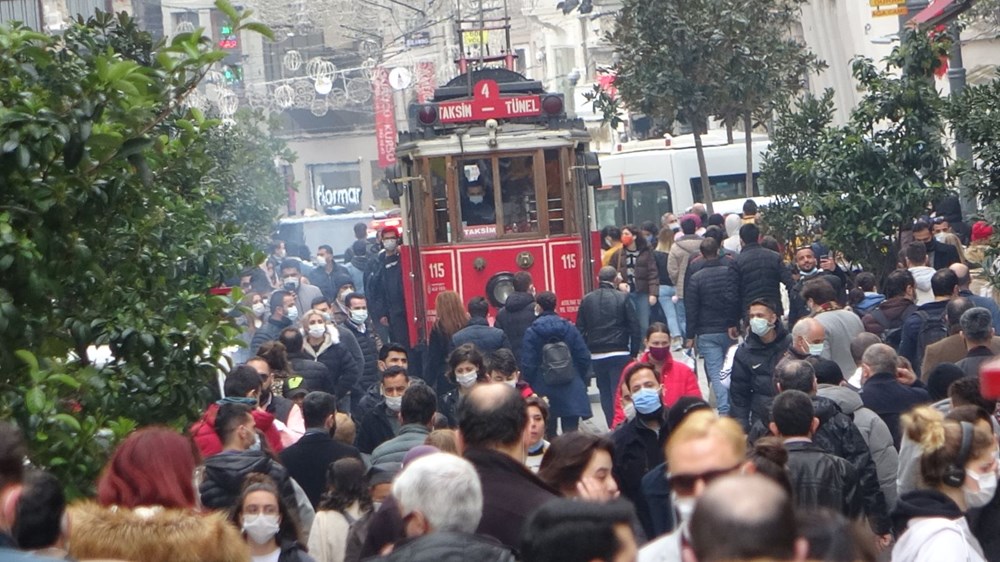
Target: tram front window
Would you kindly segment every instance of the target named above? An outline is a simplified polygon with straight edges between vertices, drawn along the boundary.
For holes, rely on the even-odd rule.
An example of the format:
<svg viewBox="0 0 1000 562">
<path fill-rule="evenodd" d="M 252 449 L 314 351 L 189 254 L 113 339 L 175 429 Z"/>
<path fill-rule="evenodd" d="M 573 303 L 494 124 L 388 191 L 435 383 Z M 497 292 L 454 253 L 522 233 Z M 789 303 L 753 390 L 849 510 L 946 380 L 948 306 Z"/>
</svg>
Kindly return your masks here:
<svg viewBox="0 0 1000 562">
<path fill-rule="evenodd" d="M 461 162 L 459 180 L 461 200 L 461 218 L 465 236 L 470 239 L 481 238 L 493 238 L 496 234 L 496 214 L 493 193 L 495 186 L 493 179 L 492 162 L 488 159 L 470 160 Z"/>
<path fill-rule="evenodd" d="M 538 218 L 533 166 L 534 160 L 532 156 L 499 158 L 499 165 L 501 182 L 501 198 L 503 206 L 504 233 L 515 233 L 538 232 Z"/>
</svg>

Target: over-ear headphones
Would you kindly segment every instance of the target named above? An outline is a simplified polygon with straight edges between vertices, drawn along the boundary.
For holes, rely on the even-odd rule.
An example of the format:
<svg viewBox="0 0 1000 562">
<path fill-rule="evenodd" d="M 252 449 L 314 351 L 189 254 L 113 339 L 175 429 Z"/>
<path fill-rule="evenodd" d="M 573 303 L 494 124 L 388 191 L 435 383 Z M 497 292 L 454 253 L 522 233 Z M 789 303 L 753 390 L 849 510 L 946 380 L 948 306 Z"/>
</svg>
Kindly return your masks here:
<svg viewBox="0 0 1000 562">
<path fill-rule="evenodd" d="M 961 488 L 964 482 L 966 474 L 965 465 L 970 455 L 974 428 L 970 422 L 960 421 L 961 433 L 961 443 L 957 457 L 952 465 L 948 466 L 943 477 L 943 483 L 951 487 L 957 488 Z"/>
</svg>

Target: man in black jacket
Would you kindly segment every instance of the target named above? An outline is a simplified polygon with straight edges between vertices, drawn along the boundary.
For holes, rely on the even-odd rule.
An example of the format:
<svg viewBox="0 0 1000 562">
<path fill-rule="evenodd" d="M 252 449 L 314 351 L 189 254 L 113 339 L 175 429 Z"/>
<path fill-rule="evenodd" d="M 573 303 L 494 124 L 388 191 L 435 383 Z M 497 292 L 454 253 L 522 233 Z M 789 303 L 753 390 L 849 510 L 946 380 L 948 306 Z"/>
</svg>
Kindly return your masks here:
<svg viewBox="0 0 1000 562">
<path fill-rule="evenodd" d="M 737 348 L 731 369 L 729 394 L 730 404 L 730 413 L 743 427 L 746 432 L 757 422 L 764 424 L 768 423 L 771 403 L 774 395 L 773 373 L 775 368 L 792 344 L 792 337 L 783 326 L 778 313 L 779 305 L 766 299 L 756 299 L 750 303 L 748 310 L 749 325 L 750 329 L 745 340 Z"/>
<path fill-rule="evenodd" d="M 388 335 L 388 341 L 401 344 L 409 349 L 409 322 L 406 310 L 404 284 L 399 247 L 400 241 L 399 230 L 394 227 L 385 227 L 381 233 L 382 250 L 369 264 L 369 274 L 365 282 L 366 293 L 371 307 L 372 317 Z"/>
<path fill-rule="evenodd" d="M 369 388 L 378 383 L 379 375 L 379 352 L 380 342 L 368 313 L 368 306 L 366 297 L 362 293 L 352 292 L 345 296 L 344 303 L 348 311 L 349 316 L 343 325 L 355 338 L 362 352 L 363 364 L 362 373 L 351 392 L 351 411 L 353 412 L 359 405 Z"/>
<path fill-rule="evenodd" d="M 862 356 L 862 390 L 861 395 L 864 405 L 876 413 L 887 425 L 893 437 L 894 444 L 898 450 L 901 444 L 902 430 L 900 423 L 900 416 L 914 407 L 923 404 L 931 403 L 930 397 L 923 384 L 913 373 L 898 368 L 898 356 L 892 348 L 884 344 L 875 344 L 868 348 Z"/>
<path fill-rule="evenodd" d="M 618 275 L 616 268 L 607 265 L 599 271 L 599 287 L 583 297 L 577 316 L 576 326 L 584 338 L 591 353 L 591 364 L 600 395 L 602 409 L 609 427 L 614 417 L 614 394 L 623 369 L 641 349 L 642 341 L 636 312 L 628 294 L 615 288 Z"/>
<path fill-rule="evenodd" d="M 256 330 L 251 340 L 249 351 L 251 355 L 255 355 L 262 344 L 278 340 L 281 330 L 292 325 L 298 317 L 299 312 L 295 305 L 295 298 L 293 294 L 288 292 L 279 290 L 272 293 L 270 300 L 270 315 L 264 325 Z"/>
<path fill-rule="evenodd" d="M 788 471 L 794 492 L 793 499 L 798 509 L 828 508 L 852 520 L 861 514 L 861 505 L 857 473 L 849 462 L 826 452 L 811 439 L 820 422 L 814 415 L 812 400 L 804 392 L 789 390 L 777 395 L 772 406 L 772 421 L 769 426 L 772 432 L 783 439 L 788 455 Z"/>
<path fill-rule="evenodd" d="M 317 267 L 310 271 L 307 276 L 311 284 L 319 288 L 323 295 L 329 302 L 337 298 L 337 289 L 346 283 L 353 282 L 350 272 L 342 265 L 336 263 L 332 247 L 324 244 L 317 249 Z"/>
<path fill-rule="evenodd" d="M 287 328 L 282 331 L 278 341 L 284 345 L 294 375 L 302 379 L 295 385 L 291 379 L 287 383 L 289 388 L 301 387 L 309 391 L 320 391 L 331 393 L 335 392 L 335 382 L 328 369 L 324 364 L 317 361 L 303 351 L 303 343 L 304 339 L 301 332 L 294 328 Z"/>
<path fill-rule="evenodd" d="M 807 394 L 812 401 L 813 415 L 818 423 L 811 436 L 813 443 L 825 451 L 849 462 L 853 467 L 858 478 L 858 490 L 859 500 L 874 532 L 882 537 L 884 543 L 889 544 L 891 528 L 888 505 L 880 487 L 876 466 L 863 436 L 850 417 L 842 412 L 840 408 L 833 400 L 817 395 L 817 382 L 813 366 L 806 361 L 788 360 L 779 365 L 775 373 L 775 383 L 778 394 L 793 389 Z M 751 442 L 755 437 L 751 431 Z"/>
<path fill-rule="evenodd" d="M 487 318 L 489 311 L 489 303 L 483 296 L 476 296 L 471 299 L 467 306 L 470 317 L 468 325 L 457 332 L 452 337 L 452 347 L 456 348 L 467 343 L 473 343 L 484 356 L 502 348 L 511 349 L 511 344 L 507 335 L 502 329 L 490 326 Z"/>
<path fill-rule="evenodd" d="M 512 350 L 520 363 L 521 357 L 521 351 L 524 334 L 536 318 L 535 303 L 533 292 L 533 281 L 531 275 L 527 272 L 522 271 L 515 274 L 513 278 L 513 286 L 514 292 L 508 296 L 502 308 L 498 312 L 493 326 L 501 329 L 506 333 Z"/>
<path fill-rule="evenodd" d="M 913 236 L 913 242 L 921 243 L 925 246 L 931 267 L 937 270 L 947 268 L 951 265 L 960 262 L 957 248 L 945 243 L 938 242 L 934 237 L 930 224 L 924 221 L 918 221 L 913 224 L 912 230 Z"/>
<path fill-rule="evenodd" d="M 780 285 L 784 285 L 790 300 L 792 299 L 792 288 L 793 282 L 790 271 L 785 267 L 780 254 L 759 245 L 759 228 L 754 224 L 744 224 L 739 231 L 742 248 L 736 258 L 736 267 L 739 273 L 739 285 L 741 310 L 747 310 L 753 301 L 762 298 L 768 299 L 778 307 L 775 311 L 779 317 L 783 314 L 781 304 Z"/>
<path fill-rule="evenodd" d="M 400 422 L 398 414 L 401 408 L 402 397 L 410 382 L 406 369 L 395 366 L 387 369 L 382 373 L 382 382 L 380 388 L 380 401 L 367 411 L 363 417 L 358 419 L 359 426 L 355 443 L 360 451 L 369 454 L 379 445 L 392 438 L 399 432 Z"/>
<path fill-rule="evenodd" d="M 719 246 L 716 238 L 706 237 L 701 243 L 699 248 L 703 259 L 698 269 L 691 277 L 685 291 L 686 331 L 685 347 L 692 348 L 697 337 L 697 350 L 703 358 L 708 377 L 716 397 L 718 411 L 722 416 L 729 413 L 729 390 L 721 381 L 720 375 L 727 352 L 735 342 L 740 316 L 739 284 L 740 280 L 739 273 L 728 258 L 723 260 L 718 257 Z"/>
<path fill-rule="evenodd" d="M 318 505 L 321 497 L 327 486 L 326 474 L 329 465 L 339 459 L 351 457 L 360 459 L 360 454 L 355 447 L 335 441 L 331 435 L 336 428 L 336 398 L 327 392 L 310 392 L 303 400 L 302 407 L 306 430 L 305 435 L 296 443 L 283 450 L 280 455 L 281 462 L 306 494 L 314 508 Z"/>
</svg>

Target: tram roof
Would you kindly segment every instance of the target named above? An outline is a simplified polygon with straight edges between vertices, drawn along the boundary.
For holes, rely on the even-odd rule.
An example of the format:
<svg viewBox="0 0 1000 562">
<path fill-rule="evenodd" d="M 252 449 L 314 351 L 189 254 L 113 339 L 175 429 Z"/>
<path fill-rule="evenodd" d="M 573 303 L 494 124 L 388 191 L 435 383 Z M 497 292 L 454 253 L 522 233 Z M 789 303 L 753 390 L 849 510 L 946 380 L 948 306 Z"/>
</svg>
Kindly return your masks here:
<svg viewBox="0 0 1000 562">
<path fill-rule="evenodd" d="M 485 126 L 478 126 L 456 129 L 447 134 L 438 134 L 426 137 L 420 132 L 401 132 L 396 154 L 414 157 L 427 157 L 466 154 L 476 154 L 556 148 L 561 148 L 590 142 L 591 138 L 581 120 L 562 120 L 550 123 L 545 129 L 536 125 L 509 123 L 503 124 L 496 136 L 496 146 L 491 146 L 489 142 L 491 138 L 490 132 Z"/>
</svg>

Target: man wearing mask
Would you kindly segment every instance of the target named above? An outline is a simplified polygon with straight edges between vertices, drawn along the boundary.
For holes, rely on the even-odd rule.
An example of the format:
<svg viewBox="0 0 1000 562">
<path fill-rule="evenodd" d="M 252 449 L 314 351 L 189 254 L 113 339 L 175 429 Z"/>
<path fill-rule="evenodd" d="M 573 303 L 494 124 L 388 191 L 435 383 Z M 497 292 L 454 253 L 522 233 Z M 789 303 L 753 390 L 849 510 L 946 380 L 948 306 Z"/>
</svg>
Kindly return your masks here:
<svg viewBox="0 0 1000 562">
<path fill-rule="evenodd" d="M 811 356 L 820 357 L 824 351 L 826 335 L 825 330 L 822 325 L 816 320 L 812 318 L 803 318 L 792 327 L 792 342 L 786 354 L 786 358 L 804 360 Z"/>
<path fill-rule="evenodd" d="M 703 494 L 705 489 L 714 479 L 739 472 L 744 468 L 746 452 L 746 437 L 736 420 L 726 417 L 720 417 L 708 410 L 700 410 L 689 414 L 671 434 L 666 446 L 667 478 L 671 486 L 671 498 L 676 510 L 679 526 L 672 532 L 649 543 L 639 551 L 638 562 L 664 562 L 682 560 L 682 541 L 682 537 L 686 537 L 697 499 Z"/>
<path fill-rule="evenodd" d="M 409 333 L 409 324 L 406 311 L 404 284 L 399 249 L 400 237 L 399 230 L 394 227 L 385 227 L 381 233 L 381 241 L 384 248 L 370 264 L 370 272 L 365 284 L 369 301 L 371 318 L 377 323 L 380 333 L 384 332 L 389 342 L 401 344 L 406 348 L 410 348 Z"/>
<path fill-rule="evenodd" d="M 332 300 L 337 296 L 336 289 L 344 284 L 353 282 L 350 272 L 342 265 L 335 263 L 332 247 L 328 245 L 321 245 L 318 249 L 316 258 L 317 266 L 307 275 L 313 286 L 317 287 L 328 300 Z"/>
<path fill-rule="evenodd" d="M 730 415 L 740 423 L 746 432 L 757 420 L 765 424 L 769 419 L 770 404 L 774 394 L 773 374 L 775 368 L 791 346 L 793 337 L 785 329 L 781 322 L 776 304 L 766 299 L 758 299 L 749 304 L 748 313 L 750 331 L 735 352 L 730 373 Z M 820 346 L 824 337 L 820 336 Z"/>
<path fill-rule="evenodd" d="M 377 382 L 379 369 L 378 364 L 378 355 L 381 344 L 375 332 L 373 324 L 369 318 L 367 300 L 363 294 L 355 292 L 351 292 L 344 296 L 344 301 L 348 311 L 348 317 L 342 326 L 353 334 L 362 352 L 363 365 L 362 373 L 351 393 L 352 412 L 369 388 Z"/>
<path fill-rule="evenodd" d="M 938 242 L 934 237 L 930 224 L 924 221 L 916 221 L 913 225 L 912 229 L 913 237 L 913 242 L 924 244 L 930 262 L 930 266 L 935 270 L 947 268 L 951 265 L 960 261 L 957 249 L 951 245 Z"/>
<path fill-rule="evenodd" d="M 255 331 L 250 343 L 249 351 L 252 356 L 265 342 L 277 340 L 282 330 L 290 326 L 298 320 L 299 311 L 295 304 L 295 295 L 279 289 L 270 295 L 270 315 L 265 323 Z"/>
<path fill-rule="evenodd" d="M 355 444 L 360 451 L 370 455 L 376 447 L 394 437 L 398 432 L 400 427 L 399 414 L 402 404 L 402 397 L 410 382 L 409 377 L 405 368 L 394 366 L 386 369 L 382 374 L 381 392 L 382 400 L 366 413 L 359 423 L 359 428 L 356 439 Z"/>
<path fill-rule="evenodd" d="M 280 265 L 280 280 L 282 289 L 293 296 L 297 313 L 294 318 L 290 312 L 287 317 L 293 322 L 297 321 L 298 315 L 310 309 L 313 300 L 323 296 L 321 291 L 316 287 L 302 282 L 301 263 L 294 259 L 286 259 Z M 275 299 L 275 294 L 271 295 L 271 301 Z"/>
<path fill-rule="evenodd" d="M 664 461 L 663 446 L 667 436 L 662 398 L 662 382 L 656 368 L 650 363 L 633 363 L 622 374 L 623 385 L 627 388 L 637 415 L 610 435 L 614 445 L 613 474 L 620 487 L 621 493 L 633 503 L 643 528 L 649 533 L 653 527 L 649 508 L 641 489 L 641 482 L 644 475 Z"/>
</svg>

